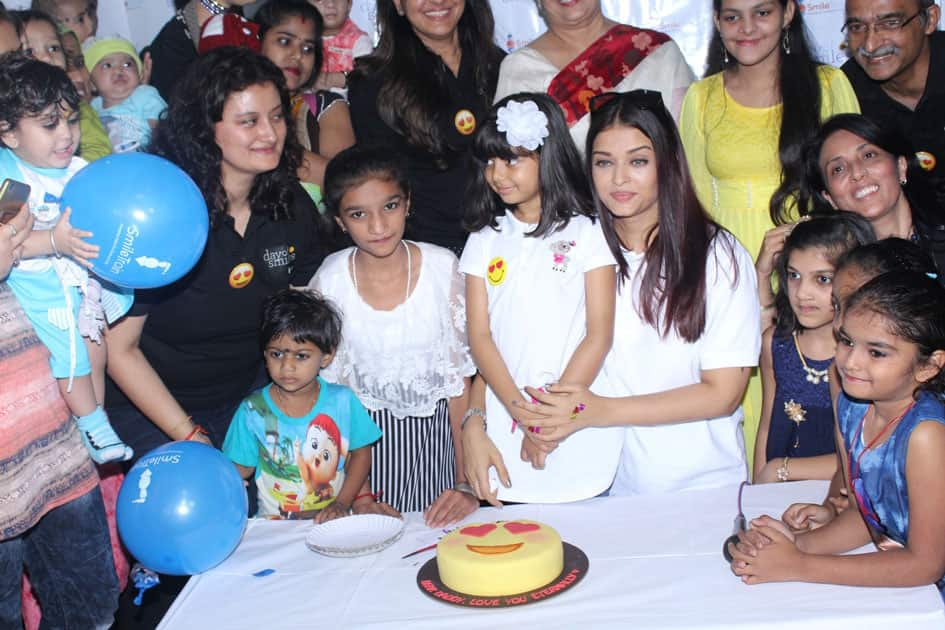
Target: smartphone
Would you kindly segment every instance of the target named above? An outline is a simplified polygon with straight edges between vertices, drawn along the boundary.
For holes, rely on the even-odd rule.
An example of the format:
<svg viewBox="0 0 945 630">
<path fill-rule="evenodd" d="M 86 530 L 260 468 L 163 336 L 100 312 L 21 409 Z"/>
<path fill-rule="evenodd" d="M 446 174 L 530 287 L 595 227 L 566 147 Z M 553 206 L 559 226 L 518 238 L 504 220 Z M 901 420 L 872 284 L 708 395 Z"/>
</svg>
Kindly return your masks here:
<svg viewBox="0 0 945 630">
<path fill-rule="evenodd" d="M 23 204 L 27 202 L 30 194 L 31 189 L 29 185 L 12 179 L 5 179 L 0 186 L 0 224 L 8 223 L 20 210 Z"/>
</svg>

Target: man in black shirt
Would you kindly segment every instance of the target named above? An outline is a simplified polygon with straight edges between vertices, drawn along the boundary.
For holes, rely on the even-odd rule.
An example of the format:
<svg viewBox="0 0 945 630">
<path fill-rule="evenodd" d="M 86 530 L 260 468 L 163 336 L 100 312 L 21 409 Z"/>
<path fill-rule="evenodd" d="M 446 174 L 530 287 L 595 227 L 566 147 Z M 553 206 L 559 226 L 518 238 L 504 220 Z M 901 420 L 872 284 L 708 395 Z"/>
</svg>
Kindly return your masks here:
<svg viewBox="0 0 945 630">
<path fill-rule="evenodd" d="M 930 0 L 847 0 L 844 30 L 851 59 L 842 66 L 857 95 L 863 113 L 882 126 L 893 125 L 912 143 L 922 167 L 929 173 L 940 207 L 945 208 L 945 33 L 936 31 L 941 9 Z"/>
</svg>

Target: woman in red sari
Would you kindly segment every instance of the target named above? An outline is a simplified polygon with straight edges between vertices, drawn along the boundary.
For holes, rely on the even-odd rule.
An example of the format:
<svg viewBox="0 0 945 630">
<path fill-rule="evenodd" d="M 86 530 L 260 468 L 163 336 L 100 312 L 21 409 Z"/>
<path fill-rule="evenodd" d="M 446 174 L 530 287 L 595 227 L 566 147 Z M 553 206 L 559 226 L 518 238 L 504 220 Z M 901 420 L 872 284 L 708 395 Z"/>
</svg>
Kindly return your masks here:
<svg viewBox="0 0 945 630">
<path fill-rule="evenodd" d="M 588 103 L 597 94 L 610 91 L 625 92 L 637 89 L 658 90 L 673 116 L 677 119 L 683 97 L 694 76 L 676 43 L 665 33 L 616 23 L 604 17 L 600 0 L 578 0 L 566 6 L 555 0 L 538 0 L 539 9 L 548 27 L 547 31 L 527 46 L 506 57 L 501 65 L 495 101 L 513 93 L 525 91 L 546 92 L 562 106 L 573 138 L 582 154 L 589 122 Z"/>
</svg>

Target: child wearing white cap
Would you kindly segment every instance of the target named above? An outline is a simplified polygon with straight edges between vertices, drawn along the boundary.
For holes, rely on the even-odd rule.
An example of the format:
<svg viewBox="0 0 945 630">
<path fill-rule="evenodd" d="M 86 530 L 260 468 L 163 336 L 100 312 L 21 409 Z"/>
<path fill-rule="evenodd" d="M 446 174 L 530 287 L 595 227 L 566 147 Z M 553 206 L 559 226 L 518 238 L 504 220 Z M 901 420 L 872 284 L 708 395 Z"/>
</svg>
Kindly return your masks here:
<svg viewBox="0 0 945 630">
<path fill-rule="evenodd" d="M 155 88 L 141 84 L 142 62 L 131 42 L 117 36 L 100 39 L 90 39 L 83 45 L 83 49 L 87 67 L 91 69 L 91 80 L 98 95 L 90 102 L 106 129 L 115 153 L 121 153 L 145 149 L 150 141 L 151 133 L 160 115 L 166 108 L 166 103 Z"/>
</svg>

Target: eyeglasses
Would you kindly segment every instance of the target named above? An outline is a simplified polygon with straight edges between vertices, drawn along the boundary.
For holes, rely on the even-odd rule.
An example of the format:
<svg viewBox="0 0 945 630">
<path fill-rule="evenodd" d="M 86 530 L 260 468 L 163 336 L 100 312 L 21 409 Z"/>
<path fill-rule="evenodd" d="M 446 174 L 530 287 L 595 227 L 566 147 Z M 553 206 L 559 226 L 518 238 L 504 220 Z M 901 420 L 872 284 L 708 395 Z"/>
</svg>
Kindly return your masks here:
<svg viewBox="0 0 945 630">
<path fill-rule="evenodd" d="M 872 29 L 877 35 L 892 34 L 901 30 L 918 17 L 925 14 L 924 8 L 908 18 L 900 17 L 890 17 L 874 21 L 872 24 L 856 20 L 851 20 L 845 23 L 841 29 L 841 33 L 848 37 L 857 37 L 868 36 L 870 30 Z"/>
<path fill-rule="evenodd" d="M 589 102 L 589 111 L 594 112 L 598 111 L 613 101 L 619 101 L 634 105 L 642 109 L 656 109 L 665 108 L 660 91 L 654 90 L 639 89 L 626 92 L 606 92 L 593 97 Z"/>
</svg>

